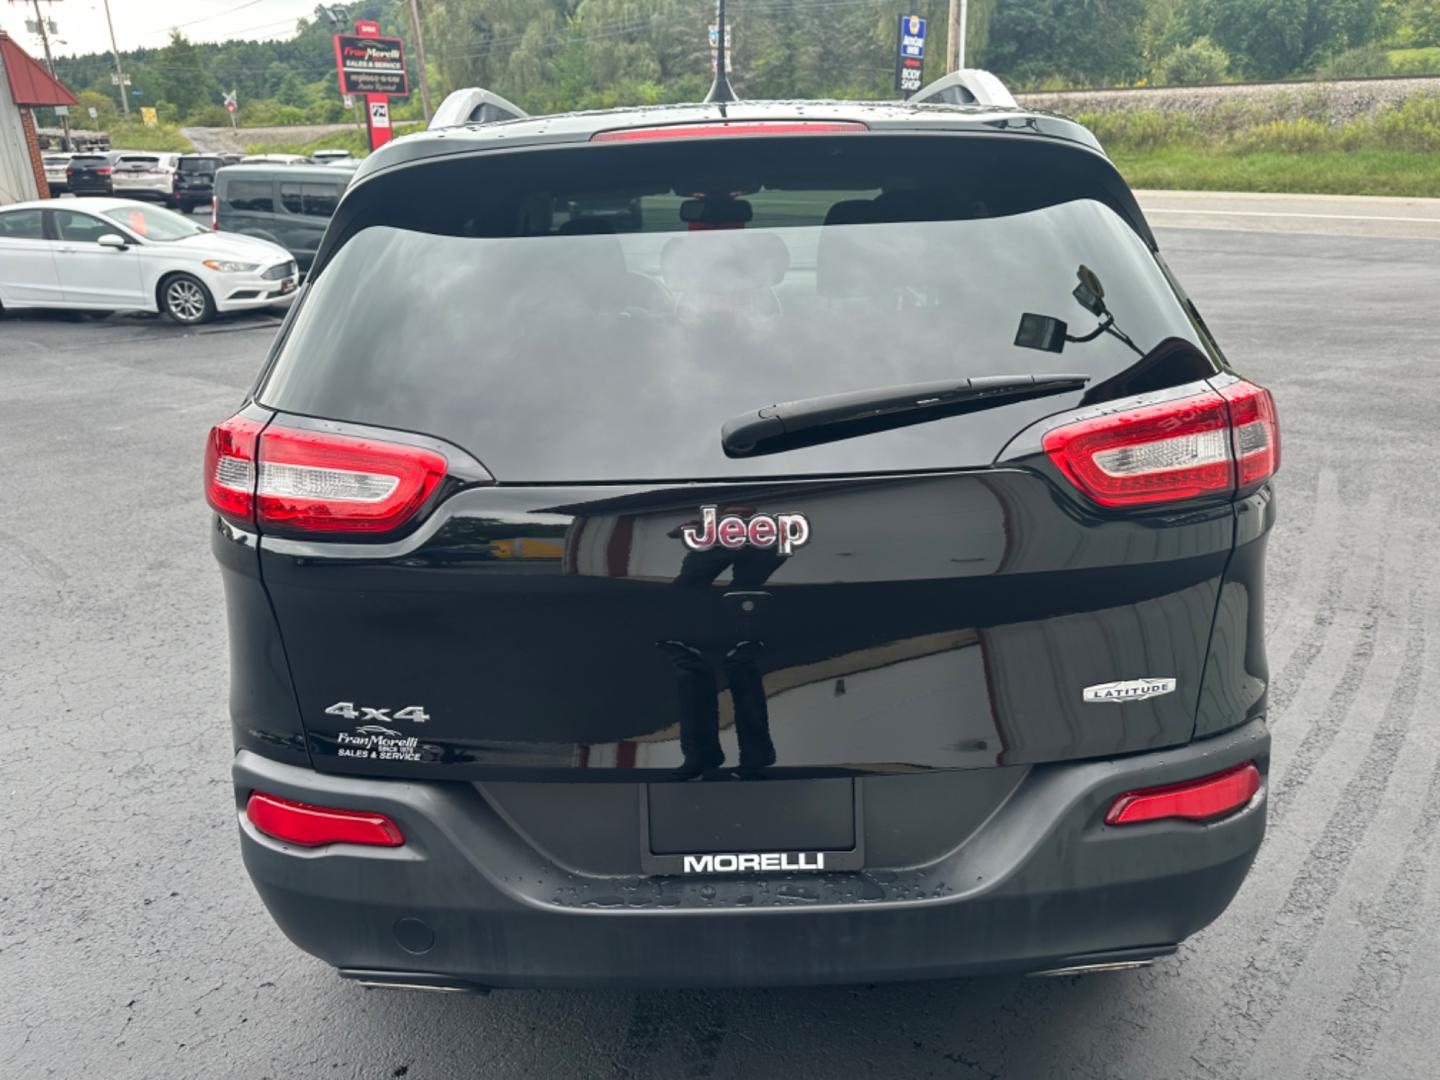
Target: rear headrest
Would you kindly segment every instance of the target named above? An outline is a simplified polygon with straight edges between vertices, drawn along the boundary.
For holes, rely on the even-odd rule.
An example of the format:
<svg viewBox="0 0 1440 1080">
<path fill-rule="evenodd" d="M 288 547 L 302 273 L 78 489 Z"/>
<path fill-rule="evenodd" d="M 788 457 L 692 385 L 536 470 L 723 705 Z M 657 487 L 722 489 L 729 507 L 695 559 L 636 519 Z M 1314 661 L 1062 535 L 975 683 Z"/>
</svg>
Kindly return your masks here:
<svg viewBox="0 0 1440 1080">
<path fill-rule="evenodd" d="M 612 222 L 602 218 L 594 217 L 571 218 L 556 229 L 557 235 L 614 235 L 616 231 Z"/>
<path fill-rule="evenodd" d="M 555 235 L 578 238 L 564 246 L 567 265 L 559 272 L 566 277 L 575 275 L 587 282 L 586 288 L 597 290 L 602 293 L 615 283 L 616 278 L 627 273 L 628 268 L 621 242 L 611 223 L 603 219 L 591 217 L 568 220 L 556 228 Z"/>
<path fill-rule="evenodd" d="M 821 295 L 840 297 L 864 296 L 875 290 L 874 253 L 863 251 L 861 239 L 853 229 L 836 228 L 876 222 L 876 204 L 870 200 L 845 200 L 833 204 L 827 213 L 818 238 L 816 256 L 817 288 Z"/>
<path fill-rule="evenodd" d="M 875 205 L 871 200 L 856 199 L 837 202 L 830 207 L 823 222 L 825 226 L 868 223 L 875 221 Z"/>
<path fill-rule="evenodd" d="M 753 290 L 773 287 L 782 281 L 790 265 L 789 250 L 779 236 L 768 232 L 732 230 L 717 230 L 693 233 L 670 240 L 662 250 L 661 265 L 664 283 L 674 292 L 701 291 L 721 293 Z"/>
<path fill-rule="evenodd" d="M 885 191 L 874 199 L 875 220 L 890 221 L 910 221 L 947 220 L 956 216 L 954 212 L 956 201 L 955 195 L 950 189 L 921 189 L 911 190 Z"/>
</svg>

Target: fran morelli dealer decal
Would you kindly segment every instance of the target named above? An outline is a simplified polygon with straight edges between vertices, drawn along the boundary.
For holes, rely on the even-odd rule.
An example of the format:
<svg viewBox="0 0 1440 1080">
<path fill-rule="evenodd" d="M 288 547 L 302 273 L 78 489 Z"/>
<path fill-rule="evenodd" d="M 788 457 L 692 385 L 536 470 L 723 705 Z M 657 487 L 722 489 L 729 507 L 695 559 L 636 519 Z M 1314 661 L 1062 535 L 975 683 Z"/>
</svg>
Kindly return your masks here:
<svg viewBox="0 0 1440 1080">
<path fill-rule="evenodd" d="M 341 731 L 337 735 L 337 756 L 344 757 L 388 761 L 418 762 L 422 760 L 421 753 L 422 748 L 417 738 L 383 726 L 371 724 L 358 727 L 352 732 Z"/>
<path fill-rule="evenodd" d="M 1173 676 L 1163 678 L 1149 678 L 1102 683 L 1083 688 L 1083 701 L 1093 703 L 1124 703 L 1144 700 L 1171 693 L 1176 689 L 1177 681 Z"/>
</svg>

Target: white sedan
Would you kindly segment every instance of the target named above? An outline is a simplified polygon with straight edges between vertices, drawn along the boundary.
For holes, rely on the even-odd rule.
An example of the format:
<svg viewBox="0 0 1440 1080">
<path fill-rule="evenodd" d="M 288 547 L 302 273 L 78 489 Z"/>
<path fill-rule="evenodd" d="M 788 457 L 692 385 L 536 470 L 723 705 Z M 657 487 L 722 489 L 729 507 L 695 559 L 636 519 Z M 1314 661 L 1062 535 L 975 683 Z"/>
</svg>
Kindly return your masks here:
<svg viewBox="0 0 1440 1080">
<path fill-rule="evenodd" d="M 48 199 L 0 207 L 0 310 L 31 307 L 162 312 L 177 323 L 192 325 L 208 321 L 218 313 L 290 304 L 298 283 L 298 268 L 290 253 L 276 244 L 246 235 L 210 232 L 191 219 L 157 206 L 121 198 Z"/>
</svg>

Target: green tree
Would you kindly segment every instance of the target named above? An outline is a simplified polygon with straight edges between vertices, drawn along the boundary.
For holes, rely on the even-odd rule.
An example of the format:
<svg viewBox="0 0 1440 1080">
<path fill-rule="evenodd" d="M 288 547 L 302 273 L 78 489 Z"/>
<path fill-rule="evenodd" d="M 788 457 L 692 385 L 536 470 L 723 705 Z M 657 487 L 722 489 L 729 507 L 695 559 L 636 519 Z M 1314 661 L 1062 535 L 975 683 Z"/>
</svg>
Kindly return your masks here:
<svg viewBox="0 0 1440 1080">
<path fill-rule="evenodd" d="M 207 65 L 205 55 L 197 45 L 191 42 L 178 30 L 171 30 L 169 45 L 158 51 L 153 65 L 158 81 L 158 95 L 173 106 L 183 118 L 201 105 L 209 103 L 215 97 L 214 78 Z"/>
<path fill-rule="evenodd" d="M 1265 78 L 1277 78 L 1310 71 L 1321 61 L 1348 48 L 1368 43 L 1384 24 L 1385 0 L 1198 0 L 1188 11 L 1189 24 L 1196 34 L 1208 36 L 1239 62 L 1245 73 Z"/>
<path fill-rule="evenodd" d="M 986 65 L 1015 83 L 1028 84 L 1056 79 L 1070 85 L 1094 85 L 1132 81 L 1145 71 L 1139 34 L 1145 18 L 1145 0 L 1008 0 L 996 6 L 989 28 L 989 40 L 983 54 Z"/>
<path fill-rule="evenodd" d="M 1180 46 L 1171 51 L 1156 68 L 1154 81 L 1161 85 L 1190 85 L 1221 82 L 1227 73 L 1229 59 L 1224 50 L 1209 39 L 1202 37 L 1188 45 Z"/>
</svg>

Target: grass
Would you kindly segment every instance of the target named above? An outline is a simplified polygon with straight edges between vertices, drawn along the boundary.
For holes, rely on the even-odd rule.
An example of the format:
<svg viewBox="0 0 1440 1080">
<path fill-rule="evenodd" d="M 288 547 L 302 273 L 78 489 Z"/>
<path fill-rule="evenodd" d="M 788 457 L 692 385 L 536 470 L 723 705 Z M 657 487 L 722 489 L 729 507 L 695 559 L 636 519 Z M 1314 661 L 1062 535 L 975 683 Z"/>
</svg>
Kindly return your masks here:
<svg viewBox="0 0 1440 1080">
<path fill-rule="evenodd" d="M 1115 149 L 1111 155 L 1127 182 L 1137 188 L 1191 190 L 1399 196 L 1440 198 L 1440 163 L 1434 154 L 1378 150 L 1290 152 L 1274 151 L 1219 153 L 1194 145 L 1142 150 Z"/>
<path fill-rule="evenodd" d="M 154 127 L 148 127 L 138 122 L 128 123 L 116 121 L 107 125 L 112 147 L 119 150 L 134 150 L 192 152 L 194 148 L 190 141 L 181 135 L 176 125 L 160 124 Z"/>
<path fill-rule="evenodd" d="M 1152 188 L 1429 197 L 1440 197 L 1440 96 L 1416 95 L 1393 108 L 1339 125 L 1309 102 L 1300 102 L 1303 114 L 1282 118 L 1239 108 L 1203 117 L 1147 110 L 1078 117 L 1093 130 L 1132 186 Z"/>
<path fill-rule="evenodd" d="M 244 151 L 251 154 L 270 153 L 287 153 L 308 155 L 319 149 L 344 149 L 359 157 L 368 153 L 368 136 L 362 128 L 352 128 L 313 141 L 302 143 L 274 141 L 247 143 Z M 396 122 L 395 135 L 404 134 L 423 126 L 422 122 Z"/>
</svg>

